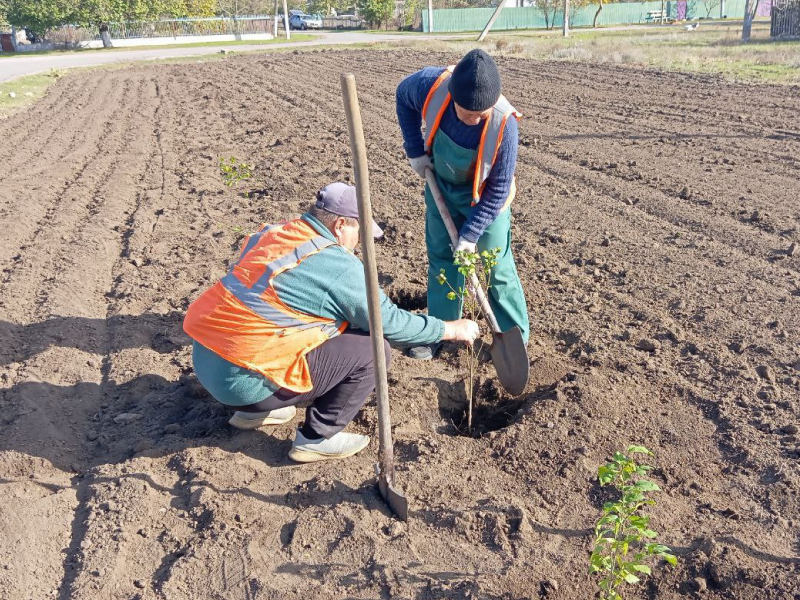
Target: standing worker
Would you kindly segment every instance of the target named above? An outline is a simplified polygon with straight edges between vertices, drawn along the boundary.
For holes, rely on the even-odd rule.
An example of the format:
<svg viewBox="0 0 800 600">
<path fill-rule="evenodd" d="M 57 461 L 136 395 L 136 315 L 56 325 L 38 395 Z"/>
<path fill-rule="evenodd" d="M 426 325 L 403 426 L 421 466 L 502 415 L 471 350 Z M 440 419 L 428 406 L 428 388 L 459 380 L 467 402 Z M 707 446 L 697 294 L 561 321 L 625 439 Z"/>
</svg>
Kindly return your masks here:
<svg viewBox="0 0 800 600">
<path fill-rule="evenodd" d="M 298 428 L 289 456 L 300 463 L 348 457 L 367 447 L 370 437 L 342 431 L 362 407 L 375 386 L 365 278 L 362 263 L 353 252 L 359 241 L 358 211 L 355 187 L 335 182 L 322 189 L 307 213 L 294 220 L 264 228 L 247 238 L 240 255 L 223 278 L 189 305 L 183 328 L 193 341 L 193 360 L 196 377 L 216 400 L 237 409 L 229 423 L 243 430 L 286 423 L 296 417 L 296 404 L 311 401 L 302 426 Z M 381 292 L 381 313 L 385 339 L 399 345 L 438 344 L 442 339 L 472 343 L 480 333 L 476 322 L 464 319 L 444 322 L 436 317 L 417 315 L 398 308 Z M 372 228 L 375 238 L 383 233 L 373 221 Z"/>
<path fill-rule="evenodd" d="M 454 251 L 475 252 L 500 247 L 501 251 L 490 281 L 489 299 L 501 330 L 506 331 L 518 325 L 526 345 L 530 334 L 526 302 L 511 250 L 510 226 L 511 218 L 510 204 L 515 194 L 515 174 L 518 140 L 518 119 L 520 115 L 501 93 L 500 75 L 493 59 L 484 50 L 476 49 L 466 54 L 455 67 L 427 67 L 405 78 L 396 89 L 396 105 L 406 153 L 415 172 L 424 179 L 427 168 L 432 169 L 459 234 L 458 245 L 453 249 L 446 229 L 428 186 L 425 190 L 426 218 L 426 241 L 428 257 L 428 314 L 446 321 L 461 317 L 462 303 L 447 299 L 447 289 L 436 281 L 442 268 L 455 288 L 463 286 L 463 279 L 454 263 Z M 433 358 L 441 346 L 440 342 L 410 348 L 410 357 L 426 360 Z M 420 130 L 423 120 L 425 125 L 425 138 Z"/>
</svg>

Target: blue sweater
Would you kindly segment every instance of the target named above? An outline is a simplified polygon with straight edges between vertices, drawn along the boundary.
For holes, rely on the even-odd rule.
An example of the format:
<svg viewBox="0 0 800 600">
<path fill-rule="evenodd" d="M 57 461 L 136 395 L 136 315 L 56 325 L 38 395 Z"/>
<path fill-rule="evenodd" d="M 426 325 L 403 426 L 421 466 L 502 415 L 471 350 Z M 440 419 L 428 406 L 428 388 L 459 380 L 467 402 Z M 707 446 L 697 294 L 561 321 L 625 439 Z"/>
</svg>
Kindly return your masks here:
<svg viewBox="0 0 800 600">
<path fill-rule="evenodd" d="M 498 216 L 510 192 L 516 165 L 518 141 L 518 124 L 516 118 L 508 118 L 502 141 L 493 167 L 488 178 L 479 202 L 460 231 L 460 236 L 471 242 L 476 242 L 487 228 Z M 407 77 L 399 84 L 396 94 L 396 107 L 398 119 L 404 140 L 404 147 L 409 159 L 424 155 L 424 141 L 422 135 L 422 109 L 428 94 L 435 82 L 446 67 L 427 67 Z M 458 119 L 451 101 L 443 116 L 439 126 L 457 145 L 469 149 L 478 149 L 484 122 L 474 126 L 466 125 Z"/>
</svg>

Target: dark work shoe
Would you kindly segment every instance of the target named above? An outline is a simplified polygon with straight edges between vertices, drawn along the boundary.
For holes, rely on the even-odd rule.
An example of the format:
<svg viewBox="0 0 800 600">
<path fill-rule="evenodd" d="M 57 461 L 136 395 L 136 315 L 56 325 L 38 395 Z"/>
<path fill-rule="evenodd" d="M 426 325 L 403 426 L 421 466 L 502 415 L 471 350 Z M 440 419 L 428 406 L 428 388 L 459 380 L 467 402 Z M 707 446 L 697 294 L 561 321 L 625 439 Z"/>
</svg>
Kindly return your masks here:
<svg viewBox="0 0 800 600">
<path fill-rule="evenodd" d="M 442 345 L 441 343 L 433 343 L 433 344 L 418 346 L 410 348 L 408 354 L 409 357 L 417 360 L 431 360 L 437 355 Z"/>
</svg>

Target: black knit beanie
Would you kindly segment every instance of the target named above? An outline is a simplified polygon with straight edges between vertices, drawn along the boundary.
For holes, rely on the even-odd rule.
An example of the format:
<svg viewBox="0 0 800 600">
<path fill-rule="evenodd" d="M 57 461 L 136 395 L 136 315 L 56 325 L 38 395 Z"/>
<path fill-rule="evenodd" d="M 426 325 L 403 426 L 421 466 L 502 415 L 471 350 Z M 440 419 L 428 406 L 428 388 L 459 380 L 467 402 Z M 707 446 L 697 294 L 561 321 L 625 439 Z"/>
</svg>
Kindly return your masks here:
<svg viewBox="0 0 800 600">
<path fill-rule="evenodd" d="M 494 106 L 501 94 L 501 81 L 497 67 L 491 56 L 481 49 L 474 49 L 466 54 L 457 64 L 449 81 L 449 91 L 453 100 L 464 109 L 472 111 L 482 111 Z"/>
</svg>

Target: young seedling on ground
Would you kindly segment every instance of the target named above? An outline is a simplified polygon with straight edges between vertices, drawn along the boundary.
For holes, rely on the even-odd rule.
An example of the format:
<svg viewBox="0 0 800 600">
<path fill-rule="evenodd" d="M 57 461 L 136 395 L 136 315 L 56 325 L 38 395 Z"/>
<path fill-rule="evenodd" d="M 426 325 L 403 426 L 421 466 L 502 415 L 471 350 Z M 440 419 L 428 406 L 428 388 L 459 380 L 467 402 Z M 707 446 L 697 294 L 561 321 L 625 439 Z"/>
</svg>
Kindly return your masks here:
<svg viewBox="0 0 800 600">
<path fill-rule="evenodd" d="M 224 183 L 227 187 L 232 187 L 241 181 L 249 180 L 252 176 L 252 166 L 231 156 L 227 160 L 220 156 L 219 163 L 220 172 Z"/>
<path fill-rule="evenodd" d="M 439 272 L 438 281 L 441 285 L 446 285 L 450 290 L 447 295 L 448 299 L 455 301 L 463 302 L 463 311 L 464 317 L 477 322 L 483 313 L 475 294 L 470 291 L 469 283 L 473 275 L 476 275 L 480 284 L 487 292 L 491 286 L 491 273 L 497 262 L 497 258 L 501 251 L 500 246 L 480 253 L 465 251 L 459 251 L 454 254 L 454 263 L 458 268 L 458 272 L 464 277 L 464 285 L 454 288 L 447 279 L 444 269 Z M 465 369 L 467 374 L 466 379 L 467 411 L 467 433 L 472 432 L 472 419 L 476 385 L 475 384 L 478 363 L 482 342 L 477 346 L 468 346 L 467 351 L 464 355 Z"/>
<path fill-rule="evenodd" d="M 649 527 L 650 517 L 640 514 L 643 507 L 656 504 L 647 494 L 661 490 L 656 484 L 644 478 L 652 467 L 645 464 L 637 464 L 631 456 L 635 454 L 653 455 L 648 449 L 642 446 L 629 446 L 625 453 L 616 452 L 610 461 L 599 468 L 598 477 L 601 486 L 611 485 L 621 494 L 618 500 L 604 503 L 603 512 L 595 527 L 595 538 L 590 560 L 589 573 L 599 575 L 600 600 L 623 600 L 620 589 L 623 583 L 637 584 L 642 576 L 651 574 L 651 567 L 645 563 L 653 557 L 662 558 L 671 565 L 676 565 L 677 560 L 668 547 L 648 540 L 654 540 L 658 534 Z"/>
</svg>

